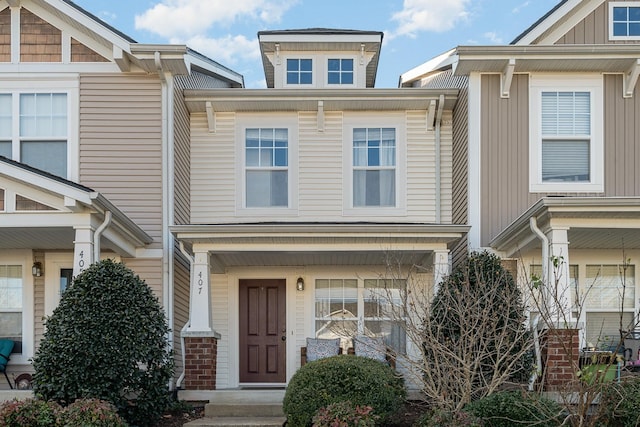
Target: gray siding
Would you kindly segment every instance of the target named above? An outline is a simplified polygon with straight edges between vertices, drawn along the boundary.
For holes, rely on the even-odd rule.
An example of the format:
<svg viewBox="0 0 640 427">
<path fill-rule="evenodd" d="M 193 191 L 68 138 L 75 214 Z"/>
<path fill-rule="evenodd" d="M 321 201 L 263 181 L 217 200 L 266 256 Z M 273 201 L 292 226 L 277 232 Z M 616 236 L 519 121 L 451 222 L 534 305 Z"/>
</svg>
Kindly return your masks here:
<svg viewBox="0 0 640 427">
<path fill-rule="evenodd" d="M 187 82 L 186 79 L 180 76 L 175 79 L 174 100 L 174 140 L 173 144 L 174 156 L 174 220 L 175 224 L 188 224 L 190 216 L 190 200 L 189 196 L 190 192 L 190 145 L 189 114 L 184 100 L 183 91 Z"/>
<path fill-rule="evenodd" d="M 173 264 L 174 270 L 174 275 L 173 310 L 174 314 L 172 327 L 173 333 L 173 345 L 176 365 L 175 370 L 176 377 L 181 374 L 183 368 L 182 363 L 182 348 L 180 334 L 183 327 L 189 320 L 190 267 L 189 263 L 180 252 L 177 243 L 174 249 L 175 255 Z"/>
<path fill-rule="evenodd" d="M 100 192 L 147 232 L 156 241 L 149 248 L 160 248 L 162 244 L 162 131 L 160 83 L 158 77 L 102 74 L 81 75 L 80 83 L 80 183 Z"/>
<path fill-rule="evenodd" d="M 609 41 L 609 0 L 599 6 L 584 19 L 577 24 L 554 44 L 633 44 L 638 43 L 635 41 L 622 41 L 618 40 L 614 41 Z"/>
<path fill-rule="evenodd" d="M 452 222 L 455 224 L 468 224 L 468 109 L 468 89 L 465 88 L 460 91 L 453 116 L 453 140 L 452 163 L 453 168 L 452 185 Z M 452 250 L 452 262 L 454 266 L 459 264 L 460 261 L 466 257 L 468 244 L 466 235 Z"/>
</svg>

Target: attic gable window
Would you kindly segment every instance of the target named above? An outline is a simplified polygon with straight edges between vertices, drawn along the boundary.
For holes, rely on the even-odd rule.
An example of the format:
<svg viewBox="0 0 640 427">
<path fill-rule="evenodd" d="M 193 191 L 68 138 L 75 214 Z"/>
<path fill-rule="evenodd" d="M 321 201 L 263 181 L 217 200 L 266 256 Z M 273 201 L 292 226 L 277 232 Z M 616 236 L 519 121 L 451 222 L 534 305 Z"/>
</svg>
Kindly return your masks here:
<svg viewBox="0 0 640 427">
<path fill-rule="evenodd" d="M 354 82 L 354 72 L 353 59 L 349 58 L 350 59 L 328 59 L 328 70 L 327 74 L 328 84 L 333 85 L 352 85 Z"/>
<path fill-rule="evenodd" d="M 640 5 L 636 2 L 611 2 L 609 10 L 609 38 L 612 40 L 636 40 L 640 39 Z"/>
</svg>

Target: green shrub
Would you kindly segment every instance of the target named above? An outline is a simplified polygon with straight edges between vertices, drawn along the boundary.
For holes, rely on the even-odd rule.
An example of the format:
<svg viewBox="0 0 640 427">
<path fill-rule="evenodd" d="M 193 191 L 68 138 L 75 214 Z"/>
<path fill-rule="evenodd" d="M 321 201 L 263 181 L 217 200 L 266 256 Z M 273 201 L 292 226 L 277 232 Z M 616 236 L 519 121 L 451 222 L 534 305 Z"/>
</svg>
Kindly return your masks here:
<svg viewBox="0 0 640 427">
<path fill-rule="evenodd" d="M 167 405 L 169 395 L 167 385 L 173 370 L 173 362 L 167 339 L 169 330 L 164 312 L 150 288 L 137 276 L 122 264 L 107 260 L 92 265 L 76 277 L 63 295 L 59 305 L 46 321 L 46 332 L 33 361 L 35 372 L 33 379 L 34 391 L 38 397 L 67 405 L 81 398 L 95 398 L 109 401 L 117 407 L 119 414 L 131 424 L 140 426 L 153 425 Z"/>
<path fill-rule="evenodd" d="M 441 409 L 436 409 L 422 416 L 415 425 L 415 427 L 481 427 L 484 425 L 481 419 L 464 411 L 456 411 L 452 412 Z"/>
<path fill-rule="evenodd" d="M 83 427 L 87 426 L 96 427 L 127 427 L 126 422 L 118 415 L 116 407 L 109 402 L 97 399 L 78 399 L 73 403 L 66 407 L 63 412 L 61 418 L 65 427 Z"/>
<path fill-rule="evenodd" d="M 319 409 L 338 402 L 348 401 L 357 406 L 370 406 L 380 418 L 378 422 L 383 425 L 385 420 L 400 409 L 405 400 L 406 392 L 402 378 L 396 375 L 390 367 L 381 362 L 358 356 L 340 355 L 308 363 L 296 372 L 289 383 L 284 397 L 283 406 L 290 427 L 302 427 L 311 426 L 313 417 Z"/>
<path fill-rule="evenodd" d="M 6 401 L 0 404 L 0 425 L 4 427 L 22 427 L 26 426 L 33 427 L 54 427 L 59 426 L 58 419 L 62 409 L 56 402 L 47 402 L 42 400 L 32 399 L 26 399 L 24 400 L 18 400 Z"/>
<path fill-rule="evenodd" d="M 538 427 L 554 427 L 560 425 L 563 411 L 560 405 L 553 401 L 533 393 L 514 391 L 506 391 L 492 394 L 482 399 L 472 402 L 465 406 L 465 411 L 485 421 L 487 425 L 494 427 L 510 427 L 516 425 L 534 425 Z"/>
<path fill-rule="evenodd" d="M 640 407 L 640 378 L 636 377 L 624 377 L 620 383 L 610 383 L 603 385 L 602 389 L 601 400 L 602 413 L 605 421 L 612 426 L 636 426 L 640 424 L 640 415 L 638 411 Z"/>
<path fill-rule="evenodd" d="M 373 408 L 369 406 L 364 406 L 354 405 L 349 401 L 344 401 L 331 404 L 326 407 L 319 409 L 312 421 L 314 427 L 375 427 L 376 421 L 379 417 L 373 413 Z"/>
</svg>

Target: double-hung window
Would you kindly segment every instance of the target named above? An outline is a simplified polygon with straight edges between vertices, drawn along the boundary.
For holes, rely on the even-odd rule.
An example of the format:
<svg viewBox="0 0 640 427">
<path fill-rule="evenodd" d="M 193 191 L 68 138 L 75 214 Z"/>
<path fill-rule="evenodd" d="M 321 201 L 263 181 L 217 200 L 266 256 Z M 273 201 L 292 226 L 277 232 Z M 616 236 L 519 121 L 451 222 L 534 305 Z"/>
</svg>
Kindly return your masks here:
<svg viewBox="0 0 640 427">
<path fill-rule="evenodd" d="M 640 39 L 640 5 L 636 2 L 609 2 L 609 38 L 612 40 L 636 40 Z"/>
<path fill-rule="evenodd" d="M 587 79 L 583 82 L 579 80 L 553 82 L 545 78 L 531 77 L 531 128 L 530 154 L 531 158 L 530 187 L 533 192 L 560 192 L 581 191 L 586 192 L 603 191 L 602 90 L 602 76 Z"/>
<path fill-rule="evenodd" d="M 61 177 L 69 179 L 77 179 L 77 170 L 71 166 L 77 163 L 76 142 L 77 135 L 71 130 L 77 121 L 71 115 L 77 106 L 77 82 L 58 82 L 61 88 L 52 90 L 48 88 L 40 89 L 28 88 L 9 82 L 6 90 L 0 90 L 0 155 Z M 46 85 L 36 82 L 32 84 L 36 88 Z"/>
<path fill-rule="evenodd" d="M 327 82 L 331 85 L 352 85 L 354 82 L 354 72 L 353 59 L 349 58 L 347 59 L 328 59 L 327 68 L 328 66 L 327 77 Z"/>
<path fill-rule="evenodd" d="M 352 345 L 352 339 L 359 335 L 364 335 L 384 338 L 386 345 L 399 352 L 406 352 L 406 338 L 404 310 L 402 305 L 406 294 L 406 281 L 398 279 L 361 279 L 333 278 L 331 279 L 316 279 L 315 286 L 315 325 L 317 338 L 341 338 L 342 345 L 345 350 Z"/>
<path fill-rule="evenodd" d="M 396 207 L 396 128 L 353 128 L 353 207 Z"/>
<path fill-rule="evenodd" d="M 286 62 L 286 81 L 287 85 L 311 85 L 313 82 L 313 61 L 309 58 L 289 58 Z"/>
<path fill-rule="evenodd" d="M 288 142 L 288 128 L 248 128 L 245 132 L 245 166 L 246 208 L 273 207 L 288 207 L 289 203 L 288 193 L 289 183 L 288 158 L 289 149 Z"/>
</svg>

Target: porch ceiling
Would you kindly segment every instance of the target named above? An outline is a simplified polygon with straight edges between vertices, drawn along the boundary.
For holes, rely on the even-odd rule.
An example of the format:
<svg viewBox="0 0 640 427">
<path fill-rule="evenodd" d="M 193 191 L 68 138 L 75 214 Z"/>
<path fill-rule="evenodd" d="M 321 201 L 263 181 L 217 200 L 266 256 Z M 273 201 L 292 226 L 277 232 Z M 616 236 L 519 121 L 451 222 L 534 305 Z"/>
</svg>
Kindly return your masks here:
<svg viewBox="0 0 640 427">
<path fill-rule="evenodd" d="M 548 197 L 540 200 L 493 239 L 489 246 L 495 249 L 504 252 L 509 256 L 517 256 L 519 252 L 541 248 L 541 243 L 530 228 L 530 218 L 536 218 L 537 226 L 545 233 L 554 228 L 566 229 L 570 249 L 616 249 L 640 247 L 640 198 L 571 197 L 563 198 Z"/>
<path fill-rule="evenodd" d="M 0 249 L 10 249 L 59 250 L 74 251 L 75 230 L 71 227 L 20 227 L 12 228 L 0 227 Z M 120 252 L 118 247 L 102 236 L 101 241 L 101 249 L 116 252 Z"/>
</svg>

